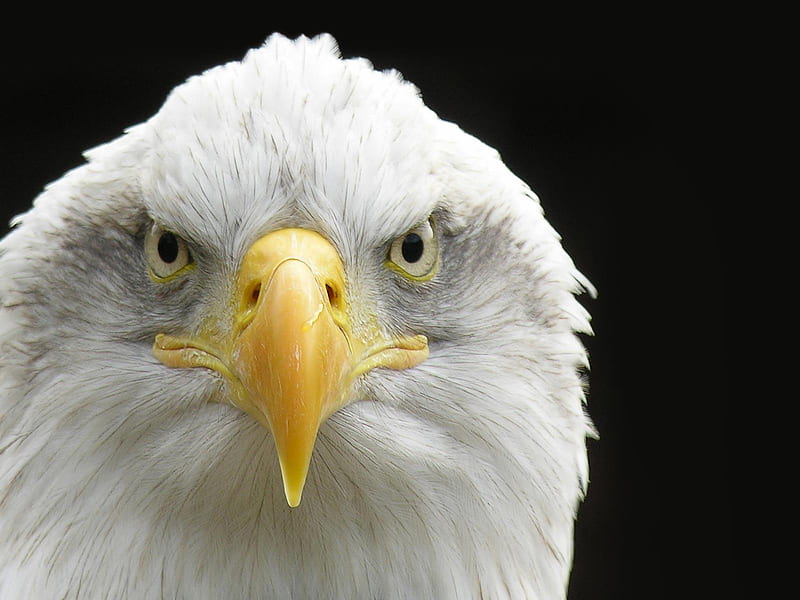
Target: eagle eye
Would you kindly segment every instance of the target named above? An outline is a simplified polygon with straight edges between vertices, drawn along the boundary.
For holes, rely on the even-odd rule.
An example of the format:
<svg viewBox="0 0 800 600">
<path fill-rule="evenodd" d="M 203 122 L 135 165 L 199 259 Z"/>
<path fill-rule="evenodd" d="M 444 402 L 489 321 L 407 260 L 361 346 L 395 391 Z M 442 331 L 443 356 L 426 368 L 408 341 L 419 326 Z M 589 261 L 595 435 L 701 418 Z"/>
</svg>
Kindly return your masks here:
<svg viewBox="0 0 800 600">
<path fill-rule="evenodd" d="M 439 255 L 438 242 L 433 221 L 429 219 L 395 239 L 390 245 L 387 263 L 387 267 L 400 273 L 410 279 L 418 281 L 427 281 L 434 276 L 438 262 Z"/>
<path fill-rule="evenodd" d="M 158 282 L 165 282 L 183 273 L 194 264 L 186 242 L 181 238 L 172 232 L 164 230 L 154 222 L 145 235 L 145 252 L 151 277 Z"/>
</svg>

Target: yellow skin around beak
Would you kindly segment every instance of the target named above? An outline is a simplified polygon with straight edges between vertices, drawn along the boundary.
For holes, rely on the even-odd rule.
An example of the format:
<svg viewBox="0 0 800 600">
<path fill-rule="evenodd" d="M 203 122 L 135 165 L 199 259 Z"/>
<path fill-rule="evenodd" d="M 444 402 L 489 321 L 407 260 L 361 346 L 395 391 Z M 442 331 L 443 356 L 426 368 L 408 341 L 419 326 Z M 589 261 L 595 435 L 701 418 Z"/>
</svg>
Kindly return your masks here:
<svg viewBox="0 0 800 600">
<path fill-rule="evenodd" d="M 203 367 L 218 371 L 228 380 L 233 391 L 231 402 L 249 414 L 272 432 L 279 458 L 287 502 L 292 507 L 299 505 L 319 427 L 334 412 L 351 401 L 351 387 L 356 377 L 376 367 L 403 369 L 417 365 L 428 357 L 427 339 L 422 335 L 387 339 L 376 325 L 361 327 L 359 332 L 354 332 L 342 261 L 333 246 L 318 233 L 302 229 L 285 229 L 270 233 L 254 243 L 245 255 L 235 286 L 235 318 L 229 334 L 210 333 L 192 338 L 158 334 L 153 349 L 155 357 L 169 367 Z M 220 331 L 219 324 L 213 324 L 208 331 Z"/>
</svg>

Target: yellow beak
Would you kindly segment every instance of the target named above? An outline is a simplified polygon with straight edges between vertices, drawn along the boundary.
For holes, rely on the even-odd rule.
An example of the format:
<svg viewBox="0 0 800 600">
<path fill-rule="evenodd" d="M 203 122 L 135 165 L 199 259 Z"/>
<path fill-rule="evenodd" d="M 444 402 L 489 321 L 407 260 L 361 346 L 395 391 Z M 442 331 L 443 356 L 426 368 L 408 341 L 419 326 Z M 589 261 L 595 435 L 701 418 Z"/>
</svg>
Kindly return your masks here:
<svg viewBox="0 0 800 600">
<path fill-rule="evenodd" d="M 234 322 L 227 339 L 183 338 L 159 334 L 154 345 L 154 355 L 170 367 L 210 367 L 223 374 L 233 385 L 232 403 L 247 412 L 272 432 L 279 459 L 287 503 L 294 508 L 300 503 L 319 426 L 334 412 L 351 401 L 352 382 L 357 376 L 376 367 L 402 369 L 415 366 L 428 357 L 427 339 L 423 336 L 385 338 L 375 325 L 362 327 L 358 335 L 354 332 L 342 261 L 333 246 L 316 232 L 299 229 L 284 229 L 269 234 L 258 240 L 246 253 L 236 281 Z"/>
</svg>

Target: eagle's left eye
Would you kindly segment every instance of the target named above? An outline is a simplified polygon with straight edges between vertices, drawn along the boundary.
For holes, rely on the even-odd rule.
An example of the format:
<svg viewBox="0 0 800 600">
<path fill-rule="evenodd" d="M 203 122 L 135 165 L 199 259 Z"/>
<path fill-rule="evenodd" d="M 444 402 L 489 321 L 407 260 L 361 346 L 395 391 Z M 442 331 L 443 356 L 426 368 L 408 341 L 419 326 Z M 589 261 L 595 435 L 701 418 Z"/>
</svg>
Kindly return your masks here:
<svg viewBox="0 0 800 600">
<path fill-rule="evenodd" d="M 193 265 L 191 254 L 185 241 L 174 233 L 163 229 L 154 222 L 145 235 L 145 251 L 152 278 L 159 282 L 167 281 L 180 274 Z"/>
<path fill-rule="evenodd" d="M 433 277 L 437 269 L 439 255 L 438 242 L 433 222 L 430 218 L 424 223 L 415 227 L 393 241 L 389 249 L 389 255 L 386 265 L 393 270 L 397 271 L 408 278 L 417 281 L 427 281 Z"/>
</svg>

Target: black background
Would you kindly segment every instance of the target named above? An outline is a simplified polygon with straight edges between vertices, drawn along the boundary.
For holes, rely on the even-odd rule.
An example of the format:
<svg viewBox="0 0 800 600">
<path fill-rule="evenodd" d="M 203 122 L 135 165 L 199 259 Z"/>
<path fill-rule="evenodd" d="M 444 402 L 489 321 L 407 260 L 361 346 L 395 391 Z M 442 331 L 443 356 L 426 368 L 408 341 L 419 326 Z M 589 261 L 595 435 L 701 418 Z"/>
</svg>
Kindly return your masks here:
<svg viewBox="0 0 800 600">
<path fill-rule="evenodd" d="M 427 13 L 385 17 L 366 14 L 360 22 L 310 16 L 293 22 L 235 12 L 230 6 L 202 23 L 145 18 L 133 24 L 128 16 L 42 26 L 40 19 L 6 24 L 21 35 L 12 43 L 4 42 L 0 221 L 25 209 L 46 184 L 81 162 L 80 152 L 118 136 L 124 128 L 152 116 L 174 85 L 205 69 L 240 57 L 274 30 L 291 36 L 329 31 L 337 37 L 344 56 L 368 56 L 377 68 L 395 68 L 421 89 L 424 101 L 435 111 L 499 150 L 509 167 L 531 185 L 577 265 L 598 288 L 600 297 L 583 301 L 592 314 L 596 336 L 584 339 L 592 359 L 588 408 L 601 436 L 589 442 L 591 485 L 579 515 L 570 598 L 623 598 L 724 597 L 739 584 L 732 570 L 732 493 L 725 323 L 727 271 L 719 193 L 708 183 L 720 115 L 713 99 L 726 63 L 714 32 L 721 24 L 692 14 L 581 14 L 555 19 L 505 15 L 500 25 L 488 15 L 472 15 L 469 27 L 444 19 L 434 22 Z"/>
</svg>

